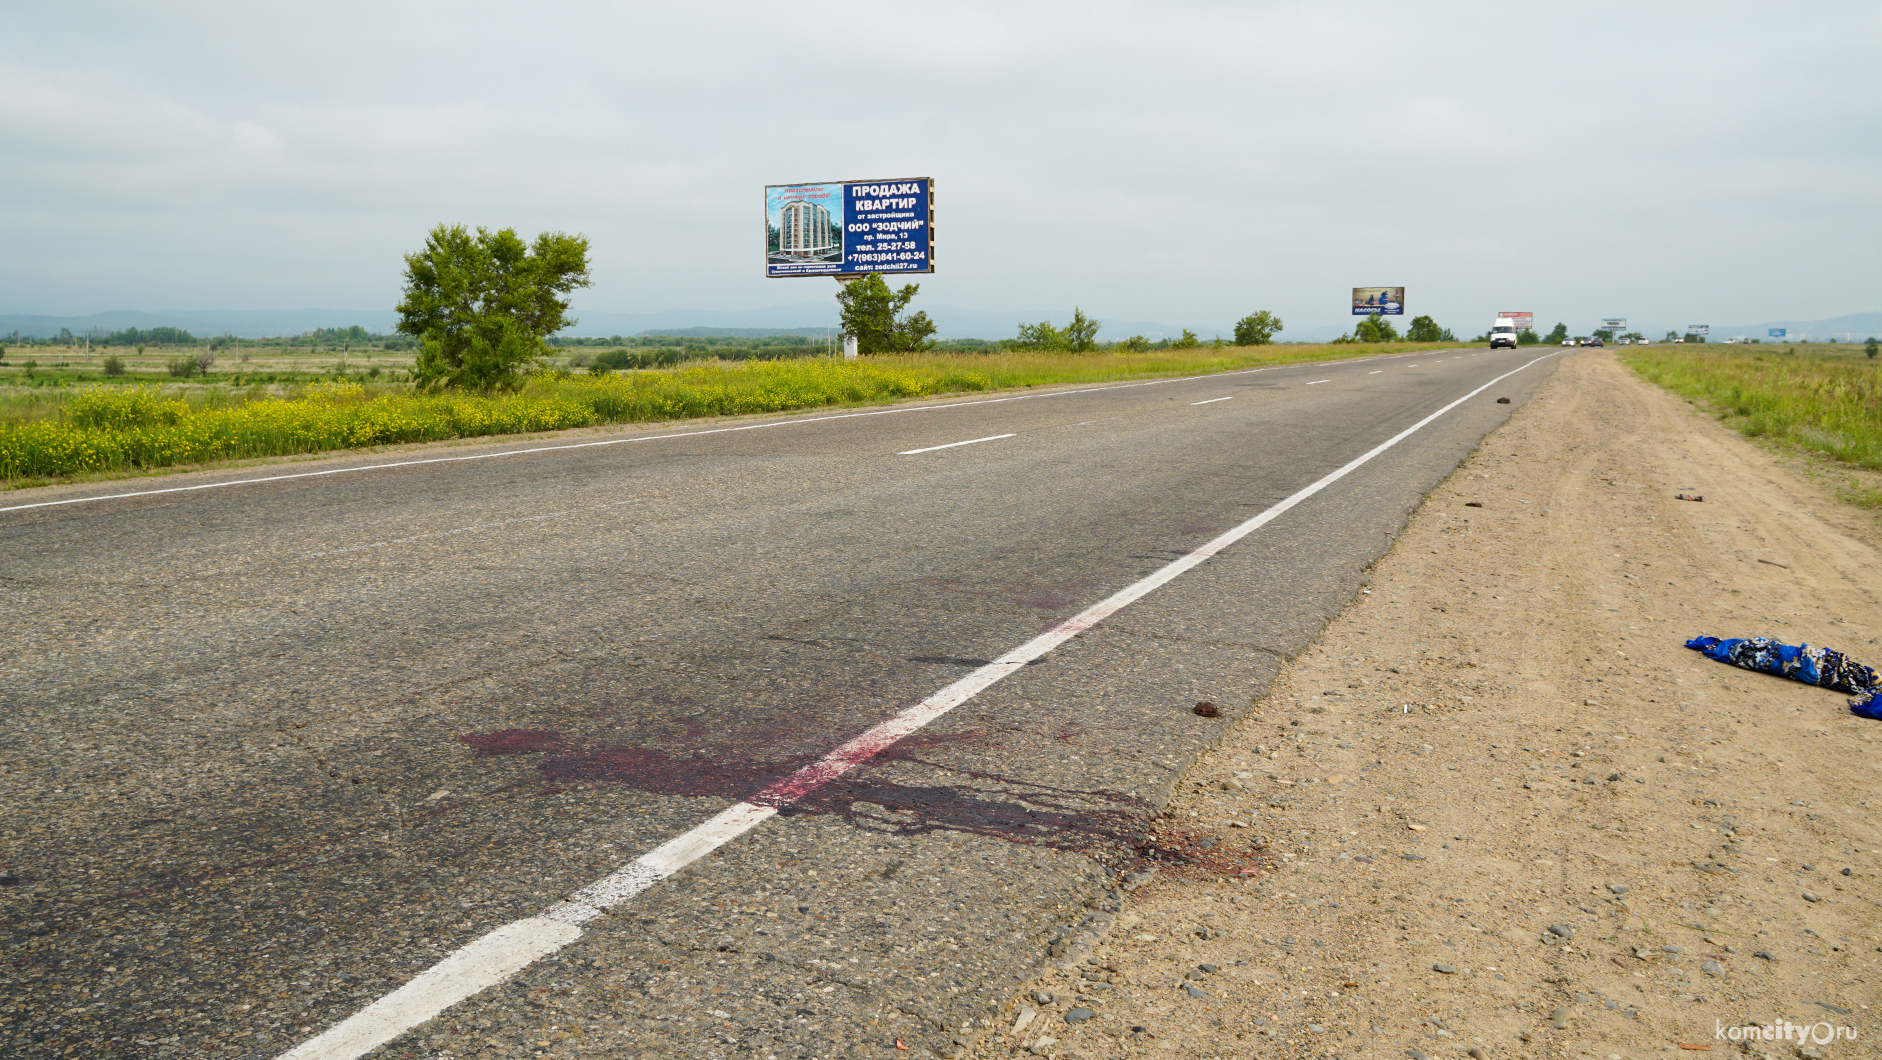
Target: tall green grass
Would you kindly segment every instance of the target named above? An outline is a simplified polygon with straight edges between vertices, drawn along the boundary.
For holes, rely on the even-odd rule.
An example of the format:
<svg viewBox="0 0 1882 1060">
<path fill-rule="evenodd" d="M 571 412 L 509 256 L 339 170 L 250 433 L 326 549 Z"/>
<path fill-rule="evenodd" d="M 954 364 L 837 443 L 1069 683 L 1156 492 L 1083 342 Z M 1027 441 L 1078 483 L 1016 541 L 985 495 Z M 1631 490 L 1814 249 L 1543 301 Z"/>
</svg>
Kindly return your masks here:
<svg viewBox="0 0 1882 1060">
<path fill-rule="evenodd" d="M 1625 364 L 1643 378 L 1706 407 L 1728 425 L 1750 437 L 1775 439 L 1864 468 L 1882 469 L 1882 363 L 1853 356 L 1842 350 L 1811 350 L 1804 353 L 1723 351 L 1698 347 L 1668 346 L 1631 350 L 1621 355 Z"/>
<path fill-rule="evenodd" d="M 0 422 L 0 478 L 16 485 L 101 473 L 148 470 L 224 460 L 312 453 L 385 445 L 628 423 L 872 404 L 919 397 L 1020 387 L 1210 373 L 1262 365 L 1370 355 L 1415 348 L 1411 343 L 1368 346 L 1283 346 L 1073 354 L 1041 352 L 935 353 L 846 362 L 811 360 L 693 364 L 672 370 L 623 372 L 592 376 L 540 375 L 515 394 L 489 396 L 457 393 L 430 396 L 392 388 L 372 390 L 354 383 L 317 384 L 286 398 L 240 392 L 168 391 L 154 387 L 91 387 L 69 390 L 56 406 L 35 397 L 31 416 Z"/>
</svg>

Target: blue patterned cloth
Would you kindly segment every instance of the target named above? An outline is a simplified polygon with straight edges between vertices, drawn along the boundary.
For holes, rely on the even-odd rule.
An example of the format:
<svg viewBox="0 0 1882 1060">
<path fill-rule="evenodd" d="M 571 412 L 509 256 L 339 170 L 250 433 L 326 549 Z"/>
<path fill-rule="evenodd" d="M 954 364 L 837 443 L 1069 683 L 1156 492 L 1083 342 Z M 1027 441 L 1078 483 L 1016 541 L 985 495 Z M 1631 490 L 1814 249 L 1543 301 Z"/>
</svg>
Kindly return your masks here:
<svg viewBox="0 0 1882 1060">
<path fill-rule="evenodd" d="M 1747 669 L 1768 673 L 1827 688 L 1854 696 L 1849 705 L 1852 712 L 1866 718 L 1882 720 L 1882 680 L 1872 668 L 1856 662 L 1834 650 L 1789 645 L 1764 637 L 1724 639 L 1701 635 L 1687 642 L 1686 647 L 1701 652 L 1714 660 Z"/>
</svg>

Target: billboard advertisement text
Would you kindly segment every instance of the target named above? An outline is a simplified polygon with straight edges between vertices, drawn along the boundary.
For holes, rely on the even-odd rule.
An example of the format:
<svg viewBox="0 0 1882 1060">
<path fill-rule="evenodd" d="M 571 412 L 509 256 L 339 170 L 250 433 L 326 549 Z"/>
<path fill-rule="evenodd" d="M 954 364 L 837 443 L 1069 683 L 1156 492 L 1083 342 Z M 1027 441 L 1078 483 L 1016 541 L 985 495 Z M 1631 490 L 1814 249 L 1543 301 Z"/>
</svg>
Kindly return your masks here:
<svg viewBox="0 0 1882 1060">
<path fill-rule="evenodd" d="M 1498 320 L 1507 320 L 1519 330 L 1533 330 L 1533 313 L 1525 311 L 1504 311 L 1498 313 Z"/>
<path fill-rule="evenodd" d="M 868 273 L 933 272 L 933 181 L 929 177 L 904 179 L 775 185 L 766 187 L 766 275 L 770 277 L 859 275 Z"/>
<path fill-rule="evenodd" d="M 1775 338 L 1783 338 L 1787 336 L 1787 329 L 1783 328 L 1772 328 L 1768 330 L 1768 337 Z"/>
<path fill-rule="evenodd" d="M 1357 287 L 1353 288 L 1352 311 L 1353 315 L 1402 315 L 1404 310 L 1404 287 Z"/>
<path fill-rule="evenodd" d="M 1603 329 L 1621 333 L 1627 329 L 1627 322 L 1626 318 L 1603 318 L 1602 323 Z"/>
<path fill-rule="evenodd" d="M 1689 325 L 1687 329 L 1687 333 L 1700 335 L 1704 336 L 1709 334 L 1709 325 L 1703 324 L 1697 325 Z"/>
</svg>

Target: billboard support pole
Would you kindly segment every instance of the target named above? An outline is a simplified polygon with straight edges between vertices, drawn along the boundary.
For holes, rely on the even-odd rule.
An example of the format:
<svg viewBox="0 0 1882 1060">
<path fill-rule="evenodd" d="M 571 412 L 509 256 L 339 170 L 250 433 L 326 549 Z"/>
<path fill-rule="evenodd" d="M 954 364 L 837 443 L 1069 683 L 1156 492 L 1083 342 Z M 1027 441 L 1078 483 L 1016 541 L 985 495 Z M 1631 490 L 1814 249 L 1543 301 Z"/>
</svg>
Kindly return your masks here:
<svg viewBox="0 0 1882 1060">
<path fill-rule="evenodd" d="M 852 361 L 858 359 L 858 342 L 855 335 L 844 334 L 843 339 L 843 358 L 847 361 Z"/>
</svg>

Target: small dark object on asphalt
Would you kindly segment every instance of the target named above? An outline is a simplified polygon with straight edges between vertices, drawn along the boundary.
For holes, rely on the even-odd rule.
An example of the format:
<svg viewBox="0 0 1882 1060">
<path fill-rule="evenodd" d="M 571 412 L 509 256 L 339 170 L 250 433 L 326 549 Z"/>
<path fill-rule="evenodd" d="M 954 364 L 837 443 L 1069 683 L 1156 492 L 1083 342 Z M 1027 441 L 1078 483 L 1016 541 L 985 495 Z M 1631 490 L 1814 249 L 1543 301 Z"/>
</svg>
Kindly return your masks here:
<svg viewBox="0 0 1882 1060">
<path fill-rule="evenodd" d="M 1207 718 L 1213 718 L 1219 715 L 1218 708 L 1211 702 L 1207 701 L 1198 702 L 1194 707 L 1193 711 L 1196 715 Z"/>
<path fill-rule="evenodd" d="M 1456 967 L 1446 964 L 1439 963 L 1432 966 L 1432 970 L 1441 974 L 1455 974 L 1457 971 Z"/>
<path fill-rule="evenodd" d="M 1471 501 L 1473 502 L 1466 502 L 1464 505 L 1468 507 L 1479 508 L 1485 507 L 1482 502 Z"/>
<path fill-rule="evenodd" d="M 1703 502 L 1704 498 L 1703 495 L 1680 493 L 1676 493 L 1674 499 L 1685 501 Z"/>
<path fill-rule="evenodd" d="M 1501 397 L 1496 400 L 1496 403 L 1505 404 L 1511 403 L 1510 399 L 1506 397 Z"/>
</svg>

